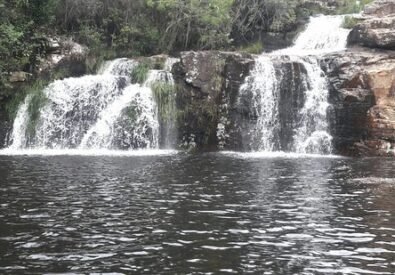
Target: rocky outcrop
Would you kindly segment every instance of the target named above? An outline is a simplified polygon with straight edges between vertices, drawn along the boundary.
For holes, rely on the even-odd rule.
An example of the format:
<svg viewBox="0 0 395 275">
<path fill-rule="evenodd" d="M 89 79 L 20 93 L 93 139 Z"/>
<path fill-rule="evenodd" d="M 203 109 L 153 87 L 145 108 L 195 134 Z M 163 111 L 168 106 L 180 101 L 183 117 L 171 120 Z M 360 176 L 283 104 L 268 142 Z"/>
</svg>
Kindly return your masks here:
<svg viewBox="0 0 395 275">
<path fill-rule="evenodd" d="M 381 17 L 386 16 L 390 14 L 395 14 L 395 2 L 392 0 L 377 0 L 372 3 L 366 6 L 364 10 L 364 15 L 368 16 Z"/>
<path fill-rule="evenodd" d="M 361 22 L 354 27 L 348 38 L 349 45 L 355 47 L 344 53 L 340 53 L 327 56 L 325 62 L 331 89 L 331 100 L 333 105 L 332 114 L 332 126 L 335 146 L 342 154 L 371 155 L 378 155 L 382 156 L 395 155 L 395 51 L 395 24 L 395 0 L 376 0 L 365 8 Z"/>
<path fill-rule="evenodd" d="M 395 155 L 395 52 L 388 51 L 384 52 L 370 51 L 363 49 L 354 49 L 349 52 L 333 54 L 325 57 L 323 61 L 330 85 L 330 100 L 332 105 L 331 114 L 331 127 L 334 138 L 334 145 L 338 152 L 347 155 Z"/>
<path fill-rule="evenodd" d="M 61 78 L 64 76 L 80 76 L 87 73 L 87 65 L 88 48 L 75 42 L 70 39 L 54 38 L 48 38 L 47 55 L 43 58 L 40 61 L 35 74 L 49 78 Z"/>
<path fill-rule="evenodd" d="M 380 0 L 374 2 L 366 7 L 362 18 L 362 22 L 356 25 L 351 32 L 348 41 L 350 45 L 359 45 L 372 48 L 377 48 L 395 50 L 395 1 L 391 0 Z"/>
<path fill-rule="evenodd" d="M 32 74 L 21 71 L 16 71 L 18 72 L 13 72 L 10 74 L 9 81 L 10 83 L 23 82 L 28 81 L 30 77 L 31 79 Z"/>
<path fill-rule="evenodd" d="M 221 134 L 223 129 L 218 130 L 218 127 L 222 128 L 227 127 L 227 121 L 221 121 L 221 118 L 226 117 L 222 114 L 227 111 L 227 101 L 233 99 L 235 94 L 237 94 L 241 85 L 248 74 L 254 63 L 252 56 L 248 54 L 229 52 L 206 51 L 208 52 L 182 52 L 180 58 L 180 62 L 173 67 L 173 71 L 177 87 L 177 95 L 176 99 L 177 109 L 177 117 L 179 128 L 179 137 L 182 147 L 189 148 L 195 148 L 201 150 L 216 150 L 221 142 L 224 138 Z"/>
</svg>

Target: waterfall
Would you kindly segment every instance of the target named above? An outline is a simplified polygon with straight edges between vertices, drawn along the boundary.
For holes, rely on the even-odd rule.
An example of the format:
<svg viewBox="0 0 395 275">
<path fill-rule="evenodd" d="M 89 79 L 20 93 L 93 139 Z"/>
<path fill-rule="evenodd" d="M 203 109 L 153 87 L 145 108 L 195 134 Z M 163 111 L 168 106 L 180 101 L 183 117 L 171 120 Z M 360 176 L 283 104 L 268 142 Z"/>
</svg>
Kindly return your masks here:
<svg viewBox="0 0 395 275">
<path fill-rule="evenodd" d="M 258 120 L 251 131 L 251 149 L 258 151 L 272 151 L 276 149 L 275 145 L 278 140 L 278 91 L 276 74 L 273 62 L 266 56 L 260 56 L 256 61 L 255 66 L 251 74 L 240 88 L 240 92 L 242 96 L 250 93 L 251 103 L 250 110 Z"/>
<path fill-rule="evenodd" d="M 28 122 L 29 115 L 28 114 L 28 107 L 30 103 L 31 99 L 31 95 L 28 95 L 20 106 L 14 121 L 13 130 L 11 134 L 10 139 L 11 143 L 9 147 L 11 149 L 17 149 L 21 148 L 26 145 L 27 141 L 26 138 L 26 134 Z"/>
<path fill-rule="evenodd" d="M 166 70 L 160 71 L 154 70 L 150 71 L 147 80 L 144 84 L 132 84 L 130 76 L 139 63 L 134 60 L 123 58 L 105 62 L 96 75 L 89 75 L 78 78 L 70 78 L 55 81 L 49 85 L 40 93 L 41 97 L 35 98 L 36 95 L 28 95 L 19 108 L 15 120 L 9 142 L 8 149 L 72 149 L 79 150 L 92 149 L 96 150 L 105 149 L 158 149 L 160 144 L 160 131 L 158 106 L 151 86 L 155 83 L 168 83 L 173 86 L 174 82 L 170 73 Z M 36 119 L 32 118 L 29 112 L 31 103 L 39 99 L 43 101 L 39 105 L 38 115 Z M 174 59 L 169 59 L 164 66 L 169 70 L 174 63 Z"/>
<path fill-rule="evenodd" d="M 287 49 L 278 51 L 279 53 L 283 52 L 285 54 L 300 54 L 304 55 L 309 54 L 319 54 L 336 51 L 340 51 L 346 49 L 348 35 L 350 31 L 341 27 L 345 16 L 341 15 L 335 16 L 328 16 L 320 15 L 315 17 L 311 17 L 309 23 L 304 32 L 301 33 L 296 40 L 293 46 Z"/>
<path fill-rule="evenodd" d="M 328 99 L 329 95 L 326 78 L 318 63 L 318 56 L 326 53 L 345 49 L 349 30 L 341 28 L 344 16 L 327 16 L 321 15 L 316 17 L 312 17 L 304 32 L 302 32 L 291 47 L 268 54 L 263 54 L 256 59 L 254 68 L 240 89 L 239 100 L 247 101 L 246 97 L 250 99 L 249 108 L 253 123 L 248 128 L 247 149 L 254 151 L 289 151 L 298 153 L 329 154 L 332 150 L 327 111 L 329 106 Z M 298 70 L 293 69 L 298 66 Z"/>
<path fill-rule="evenodd" d="M 127 87 L 122 95 L 115 100 L 102 111 L 98 120 L 88 131 L 84 136 L 80 144 L 79 149 L 86 149 L 114 148 L 116 149 L 132 147 L 133 149 L 144 148 L 158 148 L 158 122 L 156 116 L 155 104 L 153 104 L 152 91 L 148 88 L 135 84 Z"/>
<path fill-rule="evenodd" d="M 325 77 L 317 61 L 314 57 L 305 57 L 304 60 L 299 60 L 303 65 L 306 70 L 306 85 L 308 88 L 305 93 L 305 101 L 304 105 L 300 110 L 300 123 L 295 131 L 294 140 L 294 151 L 301 153 L 331 153 L 331 142 L 332 138 L 329 133 L 329 126 L 327 116 L 327 110 L 329 106 L 328 99 L 329 94 Z"/>
</svg>

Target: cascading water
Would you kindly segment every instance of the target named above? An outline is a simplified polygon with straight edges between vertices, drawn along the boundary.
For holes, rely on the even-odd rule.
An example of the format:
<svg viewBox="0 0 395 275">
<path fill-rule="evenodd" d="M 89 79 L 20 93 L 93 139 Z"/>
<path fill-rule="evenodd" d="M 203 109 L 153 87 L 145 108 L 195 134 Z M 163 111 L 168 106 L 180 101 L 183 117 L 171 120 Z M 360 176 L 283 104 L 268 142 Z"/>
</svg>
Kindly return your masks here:
<svg viewBox="0 0 395 275">
<path fill-rule="evenodd" d="M 327 110 L 329 106 L 328 99 L 329 94 L 325 77 L 315 57 L 305 57 L 301 62 L 306 70 L 306 85 L 307 87 L 304 106 L 299 110 L 300 118 L 299 124 L 295 131 L 293 149 L 299 153 L 322 153 L 327 154 L 331 152 L 331 144 L 332 138 L 329 133 L 329 126 L 327 116 Z"/>
<path fill-rule="evenodd" d="M 165 82 L 173 85 L 172 75 L 166 71 L 150 71 L 147 81 L 143 85 L 132 84 L 133 80 L 129 78 L 139 62 L 127 59 L 117 59 L 106 63 L 100 68 L 98 75 L 90 75 L 78 78 L 71 78 L 55 81 L 42 91 L 40 99 L 42 101 L 37 119 L 33 120 L 29 112 L 31 103 L 36 99 L 34 94 L 28 96 L 18 110 L 9 142 L 9 149 L 76 149 L 80 150 L 89 149 L 154 149 L 159 148 L 159 140 L 160 136 L 157 105 L 151 85 L 157 82 Z M 166 62 L 168 67 L 172 65 L 171 60 Z"/>
<path fill-rule="evenodd" d="M 158 122 L 156 116 L 156 107 L 153 101 L 151 89 L 145 87 L 141 87 L 137 83 L 126 87 L 123 94 L 106 107 L 101 113 L 97 121 L 88 131 L 84 136 L 79 147 L 80 149 L 121 148 L 126 148 L 131 147 L 135 149 L 140 148 L 158 148 Z"/>
<path fill-rule="evenodd" d="M 263 54 L 255 60 L 256 64 L 250 75 L 240 89 L 240 101 L 243 97 L 252 99 L 249 107 L 255 119 L 250 131 L 248 149 L 255 151 L 289 151 L 300 153 L 326 154 L 331 153 L 331 139 L 327 115 L 328 103 L 328 92 L 326 78 L 318 62 L 317 56 L 329 52 L 344 50 L 349 30 L 341 29 L 344 16 L 318 16 L 312 18 L 306 29 L 296 40 L 294 46 L 268 54 Z M 285 71 L 287 66 L 294 68 L 298 63 L 298 70 L 291 69 L 292 75 Z M 288 82 L 286 88 L 282 88 L 284 80 Z M 298 96 L 296 90 L 301 90 L 302 94 Z M 296 88 L 295 77 L 299 82 Z M 292 104 L 286 103 L 292 100 Z"/>
<path fill-rule="evenodd" d="M 347 44 L 347 38 L 350 31 L 341 27 L 345 16 L 341 15 L 337 16 L 329 16 L 319 15 L 321 16 L 312 17 L 304 32 L 300 34 L 292 47 L 278 51 L 278 53 L 303 55 L 322 54 L 328 52 L 340 51 L 345 49 Z"/>
<path fill-rule="evenodd" d="M 251 93 L 251 111 L 257 116 L 257 121 L 252 130 L 251 128 L 251 146 L 253 150 L 260 151 L 272 151 L 276 149 L 276 141 L 278 141 L 278 90 L 276 78 L 276 72 L 273 64 L 268 56 L 260 56 L 256 61 L 255 67 L 251 74 L 247 79 L 245 84 L 241 88 L 241 95 Z"/>
</svg>

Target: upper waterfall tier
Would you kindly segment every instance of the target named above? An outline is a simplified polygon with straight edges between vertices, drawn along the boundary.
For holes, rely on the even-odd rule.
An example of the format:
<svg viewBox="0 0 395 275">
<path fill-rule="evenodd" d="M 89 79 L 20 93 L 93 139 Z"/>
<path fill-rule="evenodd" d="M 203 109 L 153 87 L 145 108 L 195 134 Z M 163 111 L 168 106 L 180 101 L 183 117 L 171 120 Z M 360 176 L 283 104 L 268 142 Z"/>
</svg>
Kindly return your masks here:
<svg viewBox="0 0 395 275">
<path fill-rule="evenodd" d="M 241 109 L 247 104 L 250 114 L 249 121 L 240 123 L 247 126 L 243 140 L 245 149 L 255 151 L 287 151 L 301 153 L 328 154 L 332 151 L 331 144 L 332 138 L 330 134 L 327 112 L 329 106 L 328 99 L 329 94 L 327 86 L 326 78 L 315 56 L 321 54 L 345 49 L 349 30 L 341 28 L 344 16 L 322 16 L 312 17 L 304 32 L 300 34 L 292 47 L 274 52 L 270 54 L 263 54 L 255 59 L 255 66 L 241 87 L 237 104 Z"/>
<path fill-rule="evenodd" d="M 342 28 L 342 24 L 344 20 L 344 15 L 330 16 L 320 15 L 315 17 L 311 17 L 306 29 L 299 35 L 294 43 L 294 45 L 286 49 L 277 51 L 272 54 L 280 55 L 317 55 L 346 49 L 348 35 L 350 30 Z"/>
</svg>

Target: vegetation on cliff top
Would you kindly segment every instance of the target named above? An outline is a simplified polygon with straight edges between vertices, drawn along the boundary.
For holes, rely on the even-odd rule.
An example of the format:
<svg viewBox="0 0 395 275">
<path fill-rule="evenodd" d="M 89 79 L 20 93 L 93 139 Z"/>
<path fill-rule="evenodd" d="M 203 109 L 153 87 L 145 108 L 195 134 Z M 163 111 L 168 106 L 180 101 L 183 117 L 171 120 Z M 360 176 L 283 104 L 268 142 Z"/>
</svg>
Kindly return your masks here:
<svg viewBox="0 0 395 275">
<path fill-rule="evenodd" d="M 362 0 L 360 6 L 353 0 L 335 0 L 337 10 L 323 10 L 323 5 L 317 5 L 317 1 L 293 0 L 212 0 L 208 1 L 192 0 L 51 0 L 0 0 L 0 91 L 6 89 L 9 72 L 21 70 L 33 73 L 35 64 L 47 52 L 47 36 L 65 35 L 89 47 L 93 53 L 100 55 L 104 53 L 107 57 L 149 55 L 159 53 L 186 50 L 231 49 L 242 47 L 256 51 L 260 48 L 259 39 L 261 32 L 285 32 L 296 29 L 301 20 L 316 12 L 354 12 L 370 0 Z M 316 5 L 314 8 L 308 3 Z"/>
</svg>

